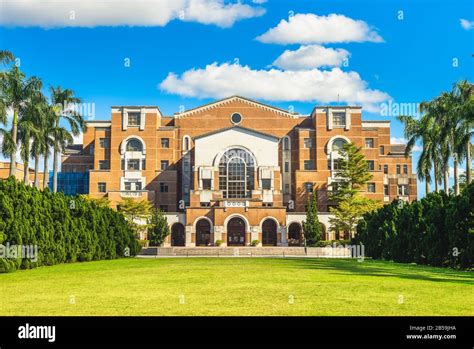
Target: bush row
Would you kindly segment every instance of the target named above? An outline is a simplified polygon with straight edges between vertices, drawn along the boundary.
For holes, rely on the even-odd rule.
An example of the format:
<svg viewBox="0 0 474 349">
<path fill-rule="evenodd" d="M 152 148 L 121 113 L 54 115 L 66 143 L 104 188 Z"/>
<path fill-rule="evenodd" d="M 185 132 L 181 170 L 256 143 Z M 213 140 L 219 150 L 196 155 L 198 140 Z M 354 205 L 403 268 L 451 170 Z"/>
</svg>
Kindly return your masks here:
<svg viewBox="0 0 474 349">
<path fill-rule="evenodd" d="M 138 253 L 139 245 L 130 226 L 121 214 L 108 207 L 101 207 L 94 202 L 81 197 L 66 196 L 61 193 L 52 193 L 48 190 L 40 191 L 10 178 L 6 180 L 0 180 L 0 253 L 0 272 L 7 272 L 21 268 L 24 269 L 67 262 L 86 261 L 120 258 L 128 255 L 132 256 Z M 21 254 L 17 252 L 17 259 L 13 253 L 13 245 L 20 246 L 38 246 L 36 260 L 29 258 L 21 258 Z"/>
<path fill-rule="evenodd" d="M 463 269 L 473 268 L 474 256 L 474 182 L 458 196 L 447 195 L 443 192 L 439 193 L 431 193 L 422 199 L 409 204 L 396 201 L 364 216 L 357 226 L 357 233 L 352 243 L 364 243 L 366 256 L 376 259 L 382 259 L 405 263 L 414 263 Z"/>
</svg>

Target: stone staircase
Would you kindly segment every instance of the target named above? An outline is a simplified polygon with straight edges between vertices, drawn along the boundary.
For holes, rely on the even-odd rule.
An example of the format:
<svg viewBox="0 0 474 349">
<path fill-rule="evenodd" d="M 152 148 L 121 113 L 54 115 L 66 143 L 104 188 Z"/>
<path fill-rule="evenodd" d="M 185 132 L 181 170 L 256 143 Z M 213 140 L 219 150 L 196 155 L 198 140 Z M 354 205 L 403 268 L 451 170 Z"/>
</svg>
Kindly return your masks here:
<svg viewBox="0 0 474 349">
<path fill-rule="evenodd" d="M 305 257 L 328 258 L 351 258 L 351 251 L 346 248 L 337 248 L 327 247 L 323 248 L 317 247 L 313 248 L 295 247 L 149 247 L 141 249 L 140 256 L 171 257 L 193 257 L 197 256 L 208 257 Z"/>
</svg>

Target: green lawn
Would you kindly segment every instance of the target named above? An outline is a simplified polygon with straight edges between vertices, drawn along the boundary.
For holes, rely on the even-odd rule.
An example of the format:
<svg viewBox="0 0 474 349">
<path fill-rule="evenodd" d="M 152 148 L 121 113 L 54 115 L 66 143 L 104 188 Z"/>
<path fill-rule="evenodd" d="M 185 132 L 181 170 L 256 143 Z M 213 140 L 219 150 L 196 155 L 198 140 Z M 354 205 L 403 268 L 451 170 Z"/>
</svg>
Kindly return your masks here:
<svg viewBox="0 0 474 349">
<path fill-rule="evenodd" d="M 375 261 L 314 259 L 220 258 L 198 258 L 140 259 L 128 259 L 58 265 L 0 275 L 0 315 L 350 315 L 474 315 L 474 273 Z"/>
</svg>

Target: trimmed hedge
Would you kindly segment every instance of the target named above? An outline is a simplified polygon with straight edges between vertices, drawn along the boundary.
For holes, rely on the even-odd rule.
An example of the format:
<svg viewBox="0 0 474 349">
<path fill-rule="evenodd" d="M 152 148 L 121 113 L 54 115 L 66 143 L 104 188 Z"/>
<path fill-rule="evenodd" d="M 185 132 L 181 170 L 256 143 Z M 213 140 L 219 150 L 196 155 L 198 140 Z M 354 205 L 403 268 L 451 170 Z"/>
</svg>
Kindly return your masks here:
<svg viewBox="0 0 474 349">
<path fill-rule="evenodd" d="M 138 254 L 140 247 L 130 226 L 121 214 L 108 207 L 100 207 L 94 202 L 80 197 L 66 196 L 61 193 L 51 193 L 48 189 L 41 191 L 10 178 L 6 180 L 0 180 L 0 244 L 4 246 L 9 245 L 38 245 L 37 261 L 23 258 L 0 258 L 0 272 L 7 272 L 19 269 L 27 269 L 41 266 L 62 263 L 121 258 L 128 255 L 132 256 Z"/>
<path fill-rule="evenodd" d="M 376 259 L 392 260 L 396 262 L 424 264 L 441 267 L 450 267 L 458 269 L 472 269 L 474 264 L 474 183 L 471 183 L 459 196 L 447 195 L 443 192 L 439 193 L 431 193 L 421 200 L 403 204 L 396 201 L 364 216 L 358 224 L 356 237 L 351 242 L 356 244 L 361 243 L 365 245 L 365 252 L 367 256 Z"/>
</svg>

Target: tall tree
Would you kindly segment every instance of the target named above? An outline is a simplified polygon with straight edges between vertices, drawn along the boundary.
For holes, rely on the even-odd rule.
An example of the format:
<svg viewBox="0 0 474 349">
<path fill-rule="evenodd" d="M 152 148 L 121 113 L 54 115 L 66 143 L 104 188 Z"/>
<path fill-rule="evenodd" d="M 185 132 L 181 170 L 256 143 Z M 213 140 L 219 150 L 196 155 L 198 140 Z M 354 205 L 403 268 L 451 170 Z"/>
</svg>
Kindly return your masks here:
<svg viewBox="0 0 474 349">
<path fill-rule="evenodd" d="M 73 104 L 81 102 L 80 98 L 76 97 L 73 90 L 68 89 L 64 89 L 61 87 L 51 87 L 51 100 L 56 112 L 56 118 L 54 126 L 57 130 L 54 135 L 53 174 L 53 183 L 52 187 L 54 193 L 57 191 L 57 178 L 59 158 L 59 154 L 69 142 L 72 142 L 72 137 L 65 137 L 64 131 L 59 132 L 61 120 L 65 120 L 68 124 L 71 130 L 72 135 L 77 136 L 86 130 L 86 124 L 82 116 L 77 110 L 77 108 L 72 107 Z"/>
<path fill-rule="evenodd" d="M 352 143 L 346 143 L 339 152 L 339 165 L 340 169 L 336 174 L 336 180 L 333 185 L 333 189 L 329 199 L 338 205 L 329 210 L 334 215 L 330 220 L 332 231 L 347 231 L 352 238 L 357 224 L 362 215 L 373 210 L 378 207 L 378 203 L 374 200 L 363 197 L 359 194 L 366 189 L 367 182 L 374 176 L 368 171 L 368 166 L 361 148 Z"/>
<path fill-rule="evenodd" d="M 151 203 L 146 200 L 137 201 L 132 198 L 124 198 L 119 205 L 119 210 L 126 218 L 135 231 L 138 236 L 142 230 L 142 226 L 138 222 L 145 220 L 149 217 L 152 207 Z M 146 225 L 143 227 L 146 228 Z"/>
<path fill-rule="evenodd" d="M 151 216 L 148 225 L 148 239 L 152 245 L 159 246 L 165 241 L 166 237 L 170 234 L 170 230 L 168 224 L 166 216 L 164 215 L 162 211 L 154 207 L 151 211 Z"/>
<path fill-rule="evenodd" d="M 346 143 L 339 152 L 339 169 L 336 173 L 335 178 L 335 182 L 337 185 L 337 190 L 333 190 L 330 196 L 331 201 L 339 201 L 348 196 L 352 197 L 358 192 L 365 189 L 365 186 L 370 179 L 372 179 L 372 175 L 368 170 L 368 165 L 363 154 L 362 155 L 361 147 L 357 147 L 354 143 Z"/>
<path fill-rule="evenodd" d="M 302 222 L 303 224 L 303 230 L 305 241 L 307 246 L 315 246 L 317 242 L 321 240 L 322 236 L 322 227 L 319 221 L 318 217 L 317 196 L 313 193 L 308 199 L 308 203 L 306 209 L 306 220 Z"/>
<path fill-rule="evenodd" d="M 14 65 L 9 71 L 3 72 L 0 76 L 0 120 L 6 120 L 6 113 L 8 109 L 13 110 L 13 114 L 12 127 L 10 132 L 11 136 L 9 141 L 11 146 L 10 151 L 10 176 L 15 175 L 16 165 L 16 156 L 18 133 L 18 122 L 22 119 L 21 110 L 30 98 L 39 93 L 42 86 L 41 82 L 37 77 L 26 78 L 24 74 L 20 71 L 18 67 Z"/>
</svg>

